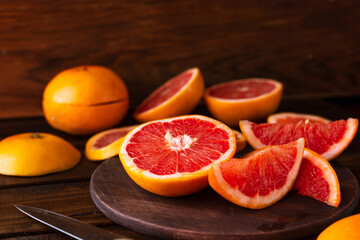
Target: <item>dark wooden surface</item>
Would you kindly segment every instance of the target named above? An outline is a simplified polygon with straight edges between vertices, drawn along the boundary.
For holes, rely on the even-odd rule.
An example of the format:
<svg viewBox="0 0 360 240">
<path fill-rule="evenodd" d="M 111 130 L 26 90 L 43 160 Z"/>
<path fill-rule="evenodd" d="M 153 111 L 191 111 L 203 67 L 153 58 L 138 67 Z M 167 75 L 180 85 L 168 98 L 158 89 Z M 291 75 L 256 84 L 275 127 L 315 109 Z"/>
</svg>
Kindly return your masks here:
<svg viewBox="0 0 360 240">
<path fill-rule="evenodd" d="M 79 165 L 72 169 L 64 172 L 38 177 L 18 177 L 0 176 L 0 239 L 71 239 L 66 236 L 51 229 L 22 214 L 14 208 L 12 204 L 23 204 L 43 208 L 60 213 L 103 228 L 138 239 L 155 239 L 117 224 L 108 219 L 95 205 L 90 194 L 90 181 L 92 173 L 102 163 L 88 161 L 84 156 Z M 360 99 L 349 98 L 338 100 L 334 99 L 312 100 L 285 100 L 281 103 L 279 111 L 288 111 L 316 113 L 334 120 L 342 118 L 353 117 L 360 118 Z M 0 138 L 21 132 L 36 131 L 42 131 L 52 133 L 62 137 L 72 143 L 83 152 L 87 136 L 78 137 L 65 134 L 51 128 L 42 117 L 32 118 L 6 119 L 0 121 Z M 336 159 L 339 163 L 348 168 L 353 172 L 358 181 L 360 181 L 360 137 L 358 133 L 350 146 Z M 209 114 L 201 104 L 194 112 L 202 114 Z M 127 116 L 122 125 L 129 125 L 134 123 L 131 116 Z M 301 239 L 304 240 L 315 240 L 317 234 Z M 355 213 L 360 213 L 360 205 L 355 208 Z"/>
<path fill-rule="evenodd" d="M 94 0 L 72 1 L 68 0 L 52 1 L 3 0 L 0 4 L 0 117 L 5 118 L 42 115 L 41 106 L 42 92 L 47 82 L 61 70 L 81 64 L 97 64 L 109 67 L 123 77 L 129 88 L 131 106 L 135 107 L 155 88 L 172 76 L 188 68 L 197 66 L 202 70 L 207 86 L 239 78 L 256 77 L 274 78 L 284 83 L 286 98 L 300 98 L 306 96 L 347 96 L 360 95 L 360 53 L 360 20 L 360 2 L 356 0 L 314 0 L 229 1 L 183 0 L 184 1 L 124 0 L 119 1 L 111 0 L 98 1 Z"/>
<path fill-rule="evenodd" d="M 209 240 L 272 240 L 285 239 L 289 240 L 298 238 L 311 236 L 320 232 L 332 223 L 353 213 L 359 201 L 359 185 L 357 180 L 350 170 L 344 167 L 335 160 L 331 162 L 341 183 L 341 191 L 342 201 L 340 206 L 335 208 L 310 198 L 302 196 L 294 192 L 290 192 L 279 202 L 267 208 L 259 210 L 253 210 L 240 207 L 227 201 L 210 188 L 188 196 L 173 198 L 159 196 L 148 192 L 135 184 L 127 175 L 118 158 L 111 158 L 98 167 L 93 173 L 90 183 L 90 193 L 95 204 L 106 216 L 114 222 L 138 232 L 162 239 L 184 240 L 188 239 Z"/>
</svg>

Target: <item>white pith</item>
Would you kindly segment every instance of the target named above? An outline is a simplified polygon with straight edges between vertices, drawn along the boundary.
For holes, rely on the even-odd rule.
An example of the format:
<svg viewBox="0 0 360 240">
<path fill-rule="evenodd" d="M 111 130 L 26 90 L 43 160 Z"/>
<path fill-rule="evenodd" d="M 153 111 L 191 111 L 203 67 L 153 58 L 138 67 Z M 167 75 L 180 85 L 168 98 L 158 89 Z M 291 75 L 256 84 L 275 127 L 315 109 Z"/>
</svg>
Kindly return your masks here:
<svg viewBox="0 0 360 240">
<path fill-rule="evenodd" d="M 194 142 L 198 139 L 196 138 L 192 138 L 188 135 L 187 134 L 175 137 L 172 136 L 170 132 L 167 132 L 165 136 L 166 141 L 167 141 L 170 146 L 170 149 L 178 151 L 179 150 L 181 150 L 189 148 L 192 144 Z"/>
</svg>

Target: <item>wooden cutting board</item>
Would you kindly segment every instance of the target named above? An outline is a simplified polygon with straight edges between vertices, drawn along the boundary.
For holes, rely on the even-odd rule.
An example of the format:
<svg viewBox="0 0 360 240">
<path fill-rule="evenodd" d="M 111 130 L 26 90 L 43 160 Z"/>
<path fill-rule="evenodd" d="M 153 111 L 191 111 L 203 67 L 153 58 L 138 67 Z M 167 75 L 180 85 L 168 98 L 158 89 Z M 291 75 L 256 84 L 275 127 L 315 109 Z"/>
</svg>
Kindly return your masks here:
<svg viewBox="0 0 360 240">
<path fill-rule="evenodd" d="M 335 161 L 331 162 L 338 175 L 341 186 L 342 202 L 338 208 L 332 207 L 308 197 L 301 196 L 292 191 L 277 203 L 265 209 L 259 210 L 252 210 L 240 207 L 231 203 L 224 199 L 209 187 L 201 192 L 189 196 L 172 198 L 159 196 L 146 191 L 135 184 L 128 176 L 117 158 L 111 158 L 103 163 L 94 171 L 90 184 L 90 190 L 93 201 L 106 216 L 114 222 L 141 233 L 158 238 L 167 239 L 242 239 L 250 240 L 255 239 L 261 240 L 272 239 L 292 239 L 304 237 L 319 233 L 326 227 L 337 220 L 351 214 L 356 207 L 359 200 L 359 185 L 351 171 Z"/>
</svg>

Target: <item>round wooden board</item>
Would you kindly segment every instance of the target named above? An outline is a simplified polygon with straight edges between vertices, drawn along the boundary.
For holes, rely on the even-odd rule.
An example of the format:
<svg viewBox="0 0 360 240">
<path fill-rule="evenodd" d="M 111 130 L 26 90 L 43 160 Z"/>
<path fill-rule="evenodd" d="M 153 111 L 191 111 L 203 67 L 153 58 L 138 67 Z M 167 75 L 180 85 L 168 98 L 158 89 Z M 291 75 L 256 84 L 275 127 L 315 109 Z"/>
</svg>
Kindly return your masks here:
<svg viewBox="0 0 360 240">
<path fill-rule="evenodd" d="M 332 207 L 308 197 L 301 196 L 292 191 L 277 203 L 265 209 L 259 210 L 252 210 L 240 207 L 231 203 L 224 199 L 209 187 L 201 192 L 188 196 L 175 198 L 158 196 L 144 190 L 134 183 L 128 176 L 117 158 L 111 158 L 100 165 L 93 173 L 90 184 L 90 190 L 92 198 L 97 207 L 112 221 L 140 233 L 163 239 L 244 239 L 248 240 L 255 239 L 263 240 L 270 239 L 294 239 L 313 235 L 318 233 L 333 222 L 350 214 L 354 211 L 359 200 L 359 185 L 351 171 L 335 161 L 331 162 L 338 175 L 341 187 L 342 201 L 338 208 Z"/>
</svg>

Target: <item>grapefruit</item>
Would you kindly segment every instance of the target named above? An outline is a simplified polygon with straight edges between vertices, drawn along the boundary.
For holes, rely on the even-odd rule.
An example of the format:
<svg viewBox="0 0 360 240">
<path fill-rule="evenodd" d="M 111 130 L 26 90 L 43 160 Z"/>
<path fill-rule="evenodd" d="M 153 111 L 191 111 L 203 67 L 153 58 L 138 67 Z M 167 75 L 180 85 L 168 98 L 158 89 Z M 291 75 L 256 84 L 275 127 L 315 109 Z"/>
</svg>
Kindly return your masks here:
<svg viewBox="0 0 360 240">
<path fill-rule="evenodd" d="M 236 152 L 239 152 L 243 150 L 246 146 L 246 139 L 243 135 L 242 133 L 237 130 L 232 129 L 233 133 L 234 131 L 236 142 Z"/>
<path fill-rule="evenodd" d="M 85 147 L 85 155 L 88 160 L 98 161 L 96 160 L 103 160 L 117 155 L 119 151 L 121 143 L 121 138 L 124 136 L 138 125 L 134 125 L 132 126 L 128 126 L 117 128 L 106 130 L 98 133 L 87 140 Z"/>
<path fill-rule="evenodd" d="M 320 234 L 317 239 L 318 240 L 337 240 L 341 239 L 348 240 L 356 240 L 360 239 L 360 233 L 359 229 L 360 223 L 360 214 L 355 214 L 339 220 L 332 224 L 328 227 L 322 232 Z"/>
<path fill-rule="evenodd" d="M 204 96 L 205 103 L 209 111 L 214 117 L 230 126 L 237 126 L 240 119 L 241 120 L 249 120 L 256 121 L 265 119 L 270 114 L 276 111 L 280 103 L 282 96 L 283 85 L 279 82 L 271 79 L 249 78 L 251 79 L 246 79 L 231 81 L 226 83 L 218 84 L 206 89 Z"/>
<path fill-rule="evenodd" d="M 305 137 L 305 147 L 318 153 L 328 160 L 333 159 L 345 150 L 355 136 L 358 126 L 358 119 L 350 118 L 347 120 L 341 120 L 324 123 L 314 123 L 302 121 L 295 123 L 281 124 L 283 123 L 256 123 L 245 120 L 240 121 L 240 127 L 242 132 L 249 143 L 251 145 L 256 149 L 262 148 L 266 146 L 284 144 L 295 140 L 301 137 Z"/>
<path fill-rule="evenodd" d="M 285 112 L 281 112 L 283 113 L 278 113 L 272 114 L 267 118 L 267 122 L 270 123 L 296 123 L 300 121 L 305 121 L 313 123 L 326 123 L 330 122 L 330 120 L 320 116 L 316 115 L 299 113 Z"/>
<path fill-rule="evenodd" d="M 133 117 L 138 121 L 142 123 L 149 121 L 189 114 L 197 105 L 201 99 L 204 91 L 204 81 L 201 73 L 198 68 L 193 68 L 185 71 L 167 81 L 147 97 L 136 110 Z"/>
<path fill-rule="evenodd" d="M 106 67 L 98 66 L 79 66 L 73 68 L 67 69 L 56 75 L 47 85 L 43 94 L 43 112 L 48 123 L 54 128 L 75 135 L 85 135 L 92 134 L 107 129 L 116 125 L 121 122 L 128 110 L 129 101 L 127 88 L 123 80 L 114 72 Z"/>
<path fill-rule="evenodd" d="M 304 147 L 304 138 L 298 140 L 284 145 L 276 145 L 257 150 L 240 159 L 236 158 L 214 165 L 211 169 L 209 175 L 209 183 L 212 188 L 223 197 L 233 203 L 243 207 L 254 209 L 261 209 L 269 206 L 275 203 L 284 197 L 291 189 L 295 181 L 299 171 L 303 155 Z"/>
<path fill-rule="evenodd" d="M 67 170 L 78 164 L 81 158 L 81 154 L 79 150 L 75 148 L 72 144 L 60 137 L 46 133 L 21 133 L 6 138 L 0 141 L 0 174 L 16 176 L 38 176 Z"/>
<path fill-rule="evenodd" d="M 327 160 L 320 155 L 308 149 L 305 149 L 299 173 L 294 184 L 293 189 L 302 195 L 311 197 L 319 201 L 321 201 L 331 206 L 338 207 L 340 203 L 341 199 L 340 186 L 338 178 L 334 170 Z"/>
<path fill-rule="evenodd" d="M 124 137 L 119 153 L 120 160 L 126 171 L 133 181 L 143 188 L 153 193 L 166 196 L 181 196 L 194 193 L 208 186 L 207 176 L 210 168 L 213 164 L 230 159 L 234 156 L 236 148 L 236 140 L 233 132 L 229 127 L 222 123 L 211 118 L 199 115 L 188 115 L 183 116 L 153 121 L 141 125 L 133 130 Z"/>
</svg>

